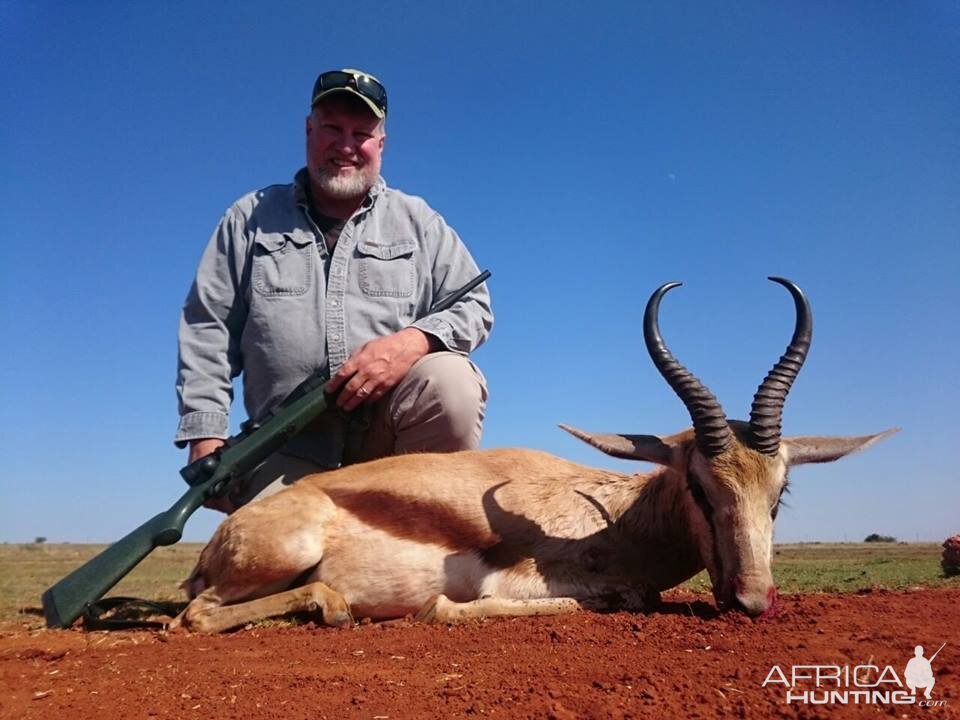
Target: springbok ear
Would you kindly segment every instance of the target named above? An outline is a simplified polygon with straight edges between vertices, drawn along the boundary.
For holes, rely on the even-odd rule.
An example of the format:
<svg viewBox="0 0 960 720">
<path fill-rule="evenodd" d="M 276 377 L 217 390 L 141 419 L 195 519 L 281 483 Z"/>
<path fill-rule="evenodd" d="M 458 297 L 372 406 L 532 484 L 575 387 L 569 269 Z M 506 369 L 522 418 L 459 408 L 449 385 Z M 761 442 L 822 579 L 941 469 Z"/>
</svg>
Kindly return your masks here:
<svg viewBox="0 0 960 720">
<path fill-rule="evenodd" d="M 861 436 L 839 437 L 801 436 L 782 439 L 781 444 L 786 448 L 787 462 L 791 466 L 800 464 L 830 462 L 857 451 L 862 450 L 879 441 L 899 431 L 899 428 L 892 428 L 877 434 Z"/>
<path fill-rule="evenodd" d="M 561 423 L 560 428 L 607 454 L 619 458 L 648 461 L 662 465 L 672 465 L 674 456 L 674 446 L 658 436 L 648 435 L 600 434 L 583 431 Z"/>
</svg>

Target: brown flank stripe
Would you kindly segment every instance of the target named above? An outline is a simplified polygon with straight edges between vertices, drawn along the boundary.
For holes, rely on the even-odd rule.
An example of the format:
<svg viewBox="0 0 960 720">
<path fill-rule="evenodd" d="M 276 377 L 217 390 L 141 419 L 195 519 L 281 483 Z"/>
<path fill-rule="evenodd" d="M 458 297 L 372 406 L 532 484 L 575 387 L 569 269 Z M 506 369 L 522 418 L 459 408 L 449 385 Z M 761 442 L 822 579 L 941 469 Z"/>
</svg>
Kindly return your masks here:
<svg viewBox="0 0 960 720">
<path fill-rule="evenodd" d="M 379 490 L 349 490 L 341 488 L 324 490 L 337 506 L 351 513 L 364 522 L 387 532 L 396 537 L 445 547 L 453 551 L 482 550 L 499 542 L 499 536 L 459 515 L 444 504 Z"/>
</svg>

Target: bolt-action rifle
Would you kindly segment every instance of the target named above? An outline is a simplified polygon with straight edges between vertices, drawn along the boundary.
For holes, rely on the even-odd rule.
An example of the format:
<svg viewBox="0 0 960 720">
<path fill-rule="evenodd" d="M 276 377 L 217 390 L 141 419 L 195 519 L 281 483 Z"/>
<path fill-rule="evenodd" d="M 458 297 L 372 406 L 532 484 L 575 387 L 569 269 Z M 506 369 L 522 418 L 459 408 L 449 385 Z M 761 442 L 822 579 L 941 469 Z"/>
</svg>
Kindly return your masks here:
<svg viewBox="0 0 960 720">
<path fill-rule="evenodd" d="M 324 390 L 328 377 L 318 370 L 298 386 L 266 417 L 256 424 L 245 423 L 241 432 L 228 438 L 218 450 L 185 466 L 179 472 L 190 487 L 169 509 L 155 516 L 46 590 L 41 598 L 47 627 L 56 628 L 68 627 L 157 547 L 176 543 L 180 540 L 186 520 L 207 500 L 227 494 L 235 483 L 296 435 L 334 403 Z M 430 308 L 429 314 L 443 311 L 454 305 L 491 275 L 485 271 L 464 286 Z"/>
</svg>

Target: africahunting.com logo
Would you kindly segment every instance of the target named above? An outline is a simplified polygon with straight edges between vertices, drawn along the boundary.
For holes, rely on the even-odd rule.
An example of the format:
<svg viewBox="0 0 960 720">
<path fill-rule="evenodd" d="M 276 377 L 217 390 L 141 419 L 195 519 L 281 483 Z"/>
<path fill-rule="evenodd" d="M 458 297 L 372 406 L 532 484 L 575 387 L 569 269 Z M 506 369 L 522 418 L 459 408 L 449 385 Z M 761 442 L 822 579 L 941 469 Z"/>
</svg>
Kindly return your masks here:
<svg viewBox="0 0 960 720">
<path fill-rule="evenodd" d="M 762 684 L 764 688 L 782 686 L 786 703 L 819 705 L 834 704 L 869 704 L 914 705 L 922 707 L 940 707 L 946 705 L 946 700 L 935 700 L 932 692 L 936 682 L 933 670 L 933 662 L 946 643 L 927 659 L 923 647 L 918 645 L 900 675 L 892 665 L 879 666 L 870 662 L 858 665 L 809 665 L 773 666 Z"/>
</svg>

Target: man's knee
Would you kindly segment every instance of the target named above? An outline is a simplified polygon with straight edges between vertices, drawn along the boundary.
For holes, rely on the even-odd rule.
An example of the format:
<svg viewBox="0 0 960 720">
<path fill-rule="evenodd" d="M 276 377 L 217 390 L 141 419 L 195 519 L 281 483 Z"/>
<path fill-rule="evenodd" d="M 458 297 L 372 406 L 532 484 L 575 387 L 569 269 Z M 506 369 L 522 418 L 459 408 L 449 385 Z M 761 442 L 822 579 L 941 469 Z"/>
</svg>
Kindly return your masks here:
<svg viewBox="0 0 960 720">
<path fill-rule="evenodd" d="M 429 354 L 413 365 L 407 376 L 414 384 L 422 387 L 421 393 L 429 400 L 437 402 L 446 414 L 473 417 L 483 413 L 486 404 L 487 390 L 484 378 L 474 364 L 465 356 L 450 352 Z"/>
<path fill-rule="evenodd" d="M 486 383 L 481 373 L 467 357 L 451 352 L 429 354 L 414 364 L 391 399 L 391 413 L 400 451 L 426 450 L 433 451 L 445 451 L 478 447 L 487 397 Z"/>
</svg>

